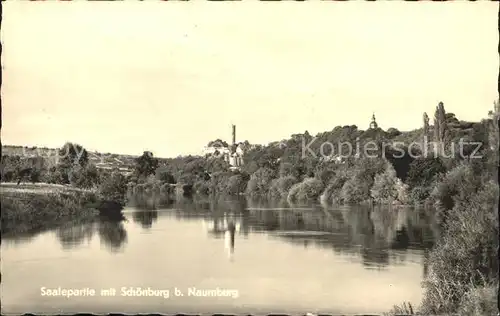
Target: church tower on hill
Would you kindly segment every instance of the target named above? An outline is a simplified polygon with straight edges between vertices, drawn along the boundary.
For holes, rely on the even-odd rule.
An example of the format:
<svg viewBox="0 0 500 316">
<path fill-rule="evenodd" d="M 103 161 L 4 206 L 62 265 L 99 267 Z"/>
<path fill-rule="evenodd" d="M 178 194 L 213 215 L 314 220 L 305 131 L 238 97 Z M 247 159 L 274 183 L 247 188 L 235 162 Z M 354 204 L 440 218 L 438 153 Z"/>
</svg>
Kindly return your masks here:
<svg viewBox="0 0 500 316">
<path fill-rule="evenodd" d="M 377 129 L 378 127 L 378 125 L 375 118 L 375 114 L 373 113 L 369 128 L 372 129 Z"/>
</svg>

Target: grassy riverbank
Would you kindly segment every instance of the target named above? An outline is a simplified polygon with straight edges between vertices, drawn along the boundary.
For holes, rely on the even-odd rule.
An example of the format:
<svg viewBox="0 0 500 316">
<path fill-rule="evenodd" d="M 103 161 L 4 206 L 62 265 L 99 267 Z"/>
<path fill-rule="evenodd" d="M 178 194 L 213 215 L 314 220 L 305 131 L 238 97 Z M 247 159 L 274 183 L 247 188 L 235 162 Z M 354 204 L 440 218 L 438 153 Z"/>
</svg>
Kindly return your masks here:
<svg viewBox="0 0 500 316">
<path fill-rule="evenodd" d="M 2 212 L 1 222 L 2 234 L 27 232 L 47 226 L 58 225 L 56 224 L 72 220 L 90 219 L 99 215 L 98 205 L 99 201 L 97 193 L 92 190 L 85 190 L 62 185 L 38 183 L 36 184 L 22 184 L 18 186 L 14 183 L 2 183 L 0 186 L 0 196 Z"/>
</svg>

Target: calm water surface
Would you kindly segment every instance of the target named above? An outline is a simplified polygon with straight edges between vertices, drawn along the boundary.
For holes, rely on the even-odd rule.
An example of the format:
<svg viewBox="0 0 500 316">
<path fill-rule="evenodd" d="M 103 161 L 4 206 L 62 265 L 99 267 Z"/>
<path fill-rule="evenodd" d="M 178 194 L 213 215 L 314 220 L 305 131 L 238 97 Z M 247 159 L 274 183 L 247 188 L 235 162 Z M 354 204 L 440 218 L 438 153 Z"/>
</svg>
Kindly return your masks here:
<svg viewBox="0 0 500 316">
<path fill-rule="evenodd" d="M 101 220 L 90 223 L 74 223 L 28 236 L 18 236 L 2 241 L 2 277 L 1 288 L 3 313 L 35 312 L 46 313 L 170 312 L 241 313 L 267 314 L 272 312 L 293 313 L 317 312 L 326 313 L 386 313 L 393 305 L 408 301 L 418 306 L 423 294 L 421 282 L 426 271 L 425 259 L 437 236 L 434 221 L 421 211 L 406 209 L 331 208 L 318 205 L 292 206 L 287 204 L 224 198 L 184 200 L 176 203 L 158 198 L 135 197 L 124 211 L 126 221 Z M 41 287 L 72 289 L 89 288 L 97 291 L 95 296 L 65 298 L 41 296 Z M 121 287 L 137 287 L 169 290 L 169 297 L 157 296 L 122 296 Z M 236 296 L 202 297 L 189 296 L 188 288 L 207 289 L 224 289 L 238 291 Z M 116 289 L 116 296 L 102 296 L 101 289 Z M 185 296 L 174 296 L 174 288 L 181 290 Z"/>
</svg>

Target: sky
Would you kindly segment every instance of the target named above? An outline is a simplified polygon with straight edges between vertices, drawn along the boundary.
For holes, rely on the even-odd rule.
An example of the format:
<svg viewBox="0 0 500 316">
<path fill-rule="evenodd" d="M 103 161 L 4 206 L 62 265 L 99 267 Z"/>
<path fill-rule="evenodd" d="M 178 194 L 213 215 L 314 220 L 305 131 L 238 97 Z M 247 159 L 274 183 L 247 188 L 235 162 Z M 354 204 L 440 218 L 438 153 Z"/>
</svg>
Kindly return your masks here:
<svg viewBox="0 0 500 316">
<path fill-rule="evenodd" d="M 219 138 L 231 141 L 231 123 L 237 126 L 237 140 L 263 144 L 287 138 L 292 134 L 308 131 L 312 134 L 331 130 L 338 125 L 356 125 L 361 129 L 367 129 L 374 111 L 380 127 L 407 130 L 421 127 L 424 110 L 431 118 L 438 102 L 443 101 L 447 112 L 454 112 L 459 119 L 472 121 L 484 118 L 498 97 L 498 4 L 489 1 L 440 3 L 376 2 L 351 1 L 347 2 L 209 2 L 193 0 L 189 2 L 130 1 L 116 2 L 53 2 L 7 1 L 3 3 L 2 40 L 3 84 L 2 88 L 3 108 L 2 144 L 59 147 L 67 141 L 79 143 L 89 150 L 138 155 L 147 149 L 159 157 L 198 154 L 209 141 Z"/>
</svg>

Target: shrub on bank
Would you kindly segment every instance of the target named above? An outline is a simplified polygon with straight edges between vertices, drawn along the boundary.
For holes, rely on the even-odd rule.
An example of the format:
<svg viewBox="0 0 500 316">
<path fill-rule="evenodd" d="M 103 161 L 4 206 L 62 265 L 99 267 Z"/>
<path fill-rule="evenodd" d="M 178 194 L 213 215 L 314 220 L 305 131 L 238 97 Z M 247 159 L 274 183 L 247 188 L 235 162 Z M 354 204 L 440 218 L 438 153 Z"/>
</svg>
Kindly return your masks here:
<svg viewBox="0 0 500 316">
<path fill-rule="evenodd" d="M 127 182 L 126 178 L 121 174 L 117 172 L 114 172 L 100 184 L 98 188 L 98 192 L 100 199 L 107 201 L 112 201 L 117 203 L 123 206 L 126 202 Z"/>
<path fill-rule="evenodd" d="M 371 200 L 371 189 L 374 183 L 374 180 L 376 175 L 385 171 L 388 163 L 386 160 L 378 158 L 361 158 L 354 161 L 352 168 L 346 172 L 347 180 L 344 184 L 341 191 L 341 198 L 345 204 L 362 204 Z"/>
<path fill-rule="evenodd" d="M 52 184 L 68 184 L 70 183 L 69 178 L 67 173 L 66 173 L 61 169 L 54 166 L 49 169 L 46 175 L 46 182 Z"/>
<path fill-rule="evenodd" d="M 396 176 L 396 172 L 390 163 L 388 163 L 385 171 L 376 175 L 374 179 L 374 183 L 371 189 L 371 196 L 376 203 L 386 204 L 390 204 L 398 199 L 398 179 Z"/>
<path fill-rule="evenodd" d="M 241 174 L 237 174 L 230 176 L 227 181 L 225 193 L 229 194 L 230 195 L 237 195 L 244 192 L 246 188 L 247 182 L 246 182 Z"/>
<path fill-rule="evenodd" d="M 409 166 L 409 171 L 406 179 L 406 183 L 410 189 L 410 200 L 414 203 L 421 204 L 430 196 L 432 184 L 436 182 L 436 178 L 445 173 L 446 169 L 441 159 L 439 158 L 418 158 L 411 162 Z"/>
<path fill-rule="evenodd" d="M 333 178 L 327 186 L 320 198 L 322 202 L 331 202 L 334 204 L 341 204 L 343 203 L 342 194 L 341 196 L 342 189 L 345 183 L 348 179 L 346 175 L 339 174 Z"/>
<path fill-rule="evenodd" d="M 79 166 L 75 166 L 69 173 L 68 177 L 70 184 L 76 187 L 81 188 L 92 188 L 98 185 L 100 179 L 98 171 L 94 164 L 89 164 L 84 167 Z"/>
<path fill-rule="evenodd" d="M 460 303 L 458 307 L 457 313 L 460 315 L 496 315 L 498 312 L 497 294 L 497 290 L 498 284 L 493 284 L 483 287 L 476 287 L 471 289 L 465 294 Z"/>
<path fill-rule="evenodd" d="M 409 195 L 409 186 L 401 181 L 402 180 L 398 179 L 397 178 L 396 183 L 397 199 L 400 203 L 404 205 L 408 205 L 410 202 L 411 201 Z"/>
<path fill-rule="evenodd" d="M 193 186 L 193 190 L 197 193 L 206 195 L 210 193 L 210 182 L 205 180 L 199 180 L 195 182 Z"/>
<path fill-rule="evenodd" d="M 256 172 L 252 174 L 246 188 L 246 193 L 250 196 L 265 196 L 269 191 L 270 186 L 275 174 L 274 170 L 266 167 L 260 167 Z"/>
<path fill-rule="evenodd" d="M 172 187 L 170 184 L 171 183 L 163 183 L 160 187 L 160 193 L 163 194 L 169 194 L 173 192 Z"/>
<path fill-rule="evenodd" d="M 431 191 L 429 199 L 436 207 L 442 210 L 449 210 L 453 209 L 455 201 L 454 200 L 456 196 L 460 196 L 463 199 L 475 194 L 481 185 L 481 180 L 479 176 L 475 174 L 470 165 L 462 164 L 450 171 L 436 183 L 432 191 Z"/>
<path fill-rule="evenodd" d="M 269 192 L 269 196 L 272 198 L 280 198 L 287 197 L 292 186 L 297 183 L 298 179 L 293 176 L 285 176 L 277 179 L 273 179 L 271 182 Z"/>
<path fill-rule="evenodd" d="M 11 232 L 26 232 L 49 225 L 53 225 L 69 219 L 75 220 L 78 219 L 91 218 L 99 214 L 95 206 L 98 199 L 94 193 L 90 192 L 85 192 L 71 191 L 73 192 L 53 193 L 27 193 L 19 192 L 4 194 L 1 195 L 2 209 L 2 215 L 1 222 L 2 232 L 7 234 Z"/>
<path fill-rule="evenodd" d="M 215 172 L 211 175 L 210 184 L 210 193 L 214 194 L 226 192 L 229 179 L 233 174 L 229 171 L 217 171 L 219 172 Z"/>
<path fill-rule="evenodd" d="M 371 182 L 369 178 L 358 175 L 347 180 L 344 184 L 340 193 L 341 199 L 345 204 L 359 204 L 364 203 L 370 200 L 370 196 Z"/>
<path fill-rule="evenodd" d="M 460 305 L 465 309 L 475 308 L 464 303 L 463 298 L 494 282 L 498 282 L 498 259 L 497 255 L 498 247 L 498 198 L 499 191 L 498 186 L 494 181 L 486 182 L 477 193 L 466 197 L 463 201 L 460 196 L 455 196 L 453 209 L 447 214 L 442 237 L 436 245 L 430 256 L 429 273 L 424 282 L 425 290 L 423 305 L 423 311 L 427 314 L 455 313 Z"/>
<path fill-rule="evenodd" d="M 288 201 L 304 201 L 317 200 L 323 191 L 324 189 L 324 185 L 322 181 L 314 178 L 306 178 L 305 180 L 292 186 L 289 192 L 288 197 Z"/>
</svg>

